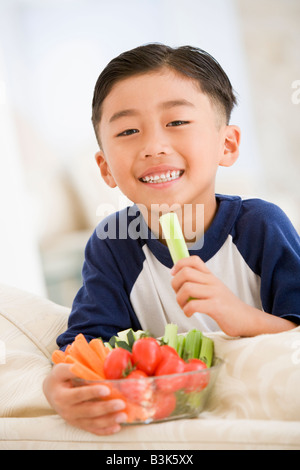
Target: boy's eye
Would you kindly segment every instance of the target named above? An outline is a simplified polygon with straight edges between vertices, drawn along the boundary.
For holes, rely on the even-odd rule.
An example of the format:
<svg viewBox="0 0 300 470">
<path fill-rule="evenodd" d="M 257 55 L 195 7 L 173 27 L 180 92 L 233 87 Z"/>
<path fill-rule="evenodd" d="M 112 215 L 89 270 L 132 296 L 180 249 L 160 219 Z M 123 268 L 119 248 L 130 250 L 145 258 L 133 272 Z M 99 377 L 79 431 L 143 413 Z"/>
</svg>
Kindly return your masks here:
<svg viewBox="0 0 300 470">
<path fill-rule="evenodd" d="M 167 127 L 174 127 L 184 125 L 189 123 L 188 121 L 176 120 L 177 121 L 173 121 L 167 124 Z"/>
<path fill-rule="evenodd" d="M 118 134 L 117 137 L 123 136 L 127 136 L 140 132 L 136 129 L 128 129 Z"/>
</svg>

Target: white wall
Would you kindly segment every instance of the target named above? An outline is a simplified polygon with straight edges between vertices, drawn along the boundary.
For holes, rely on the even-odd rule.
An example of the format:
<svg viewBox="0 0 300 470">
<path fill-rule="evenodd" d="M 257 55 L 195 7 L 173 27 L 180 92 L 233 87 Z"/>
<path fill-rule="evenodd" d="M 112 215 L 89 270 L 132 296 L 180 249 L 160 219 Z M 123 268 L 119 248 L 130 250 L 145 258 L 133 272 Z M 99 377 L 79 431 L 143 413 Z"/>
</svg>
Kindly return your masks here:
<svg viewBox="0 0 300 470">
<path fill-rule="evenodd" d="M 19 150 L 6 87 L 6 82 L 2 58 L 0 49 L 0 209 L 1 219 L 0 242 L 0 283 L 22 288 L 34 293 L 42 295 L 45 291 L 37 244 L 33 207 L 27 193 L 22 171 L 23 165 Z"/>
</svg>

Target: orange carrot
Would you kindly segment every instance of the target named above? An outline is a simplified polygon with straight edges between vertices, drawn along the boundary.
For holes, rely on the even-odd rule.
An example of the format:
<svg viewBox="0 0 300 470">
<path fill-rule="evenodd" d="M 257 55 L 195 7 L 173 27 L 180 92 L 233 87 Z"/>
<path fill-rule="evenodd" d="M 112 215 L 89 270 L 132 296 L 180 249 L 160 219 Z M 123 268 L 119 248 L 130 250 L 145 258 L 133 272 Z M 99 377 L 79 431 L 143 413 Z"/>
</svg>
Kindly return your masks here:
<svg viewBox="0 0 300 470">
<path fill-rule="evenodd" d="M 55 364 L 63 363 L 65 360 L 65 352 L 60 350 L 55 350 L 52 355 L 52 362 Z"/>
<path fill-rule="evenodd" d="M 74 348 L 81 357 L 81 362 L 92 370 L 97 374 L 104 378 L 103 369 L 103 362 L 97 355 L 89 345 L 85 337 L 81 334 L 77 335 L 73 344 L 72 343 L 72 352 Z M 73 356 L 73 354 L 71 351 L 71 355 Z"/>
<path fill-rule="evenodd" d="M 67 355 L 65 361 L 67 363 L 68 363 L 72 364 L 71 369 L 70 369 L 72 373 L 78 377 L 85 380 L 92 381 L 98 381 L 103 379 L 104 378 L 100 376 L 90 369 L 69 355 Z"/>
<path fill-rule="evenodd" d="M 89 368 L 89 364 L 83 356 L 80 350 L 80 348 L 78 348 L 78 343 L 76 346 L 74 341 L 68 351 L 68 355 L 75 359 L 79 362 L 83 364 L 84 366 Z"/>
<path fill-rule="evenodd" d="M 104 362 L 105 359 L 108 354 L 109 354 L 110 350 L 108 347 L 105 347 L 101 339 L 100 338 L 98 339 L 92 339 L 89 343 L 90 346 L 101 360 Z"/>
<path fill-rule="evenodd" d="M 151 417 L 151 415 L 150 411 L 145 408 L 141 405 L 127 401 L 126 403 L 126 407 L 124 410 L 127 415 L 127 421 L 128 423 L 133 422 L 145 421 L 146 419 Z"/>
</svg>

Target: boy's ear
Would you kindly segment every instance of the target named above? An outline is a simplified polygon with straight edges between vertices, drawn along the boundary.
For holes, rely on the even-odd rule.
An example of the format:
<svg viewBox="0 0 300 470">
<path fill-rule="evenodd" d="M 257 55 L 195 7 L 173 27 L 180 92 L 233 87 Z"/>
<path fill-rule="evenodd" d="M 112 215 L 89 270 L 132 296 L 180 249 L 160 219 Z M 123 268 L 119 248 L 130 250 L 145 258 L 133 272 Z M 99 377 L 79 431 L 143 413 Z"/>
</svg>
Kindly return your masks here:
<svg viewBox="0 0 300 470">
<path fill-rule="evenodd" d="M 95 154 L 95 158 L 100 171 L 102 177 L 106 183 L 106 184 L 112 188 L 116 187 L 117 185 L 111 173 L 110 168 L 105 158 L 103 151 L 99 151 Z"/>
<path fill-rule="evenodd" d="M 234 164 L 237 159 L 239 155 L 239 147 L 240 143 L 241 131 L 239 127 L 234 125 L 227 125 L 225 131 L 224 140 L 224 144 L 223 153 L 219 163 L 220 166 L 228 167 Z"/>
</svg>

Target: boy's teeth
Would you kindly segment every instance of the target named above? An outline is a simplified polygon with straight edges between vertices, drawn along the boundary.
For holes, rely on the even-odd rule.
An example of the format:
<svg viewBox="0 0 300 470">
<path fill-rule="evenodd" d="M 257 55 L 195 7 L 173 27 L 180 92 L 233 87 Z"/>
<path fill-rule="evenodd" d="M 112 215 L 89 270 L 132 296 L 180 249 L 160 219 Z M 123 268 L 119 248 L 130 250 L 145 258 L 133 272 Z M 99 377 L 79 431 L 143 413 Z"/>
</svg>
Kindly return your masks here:
<svg viewBox="0 0 300 470">
<path fill-rule="evenodd" d="M 182 172 L 179 170 L 173 170 L 171 171 L 167 171 L 167 172 L 160 175 L 150 175 L 145 177 L 141 179 L 143 182 L 152 183 L 160 183 L 164 182 L 171 181 L 180 177 Z"/>
</svg>

